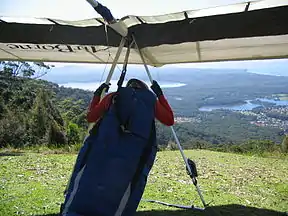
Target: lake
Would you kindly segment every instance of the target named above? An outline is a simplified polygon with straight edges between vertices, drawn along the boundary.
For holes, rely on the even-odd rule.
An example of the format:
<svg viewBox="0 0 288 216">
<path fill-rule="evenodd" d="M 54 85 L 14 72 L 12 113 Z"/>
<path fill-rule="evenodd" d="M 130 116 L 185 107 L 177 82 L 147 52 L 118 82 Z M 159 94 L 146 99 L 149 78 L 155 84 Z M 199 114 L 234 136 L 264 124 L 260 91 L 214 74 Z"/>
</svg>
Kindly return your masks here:
<svg viewBox="0 0 288 216">
<path fill-rule="evenodd" d="M 99 87 L 102 82 L 71 82 L 67 83 L 60 84 L 58 85 L 66 87 L 77 88 L 87 90 L 94 91 Z M 158 83 L 161 87 L 162 88 L 170 88 L 181 87 L 186 85 L 187 84 L 183 83 L 164 81 L 159 81 Z M 117 85 L 118 80 L 111 80 L 111 85 L 109 89 L 109 91 L 116 91 L 118 86 Z M 144 82 L 149 86 L 151 86 L 151 83 L 147 81 Z M 127 82 L 127 81 L 124 81 L 122 86 L 125 86 Z"/>
<path fill-rule="evenodd" d="M 199 111 L 205 111 L 207 112 L 220 109 L 223 109 L 235 111 L 246 111 L 244 110 L 250 111 L 254 108 L 262 106 L 266 106 L 264 105 L 257 104 L 250 102 L 253 100 L 246 100 L 246 103 L 242 104 L 228 105 L 218 105 L 204 106 L 200 108 L 199 107 Z M 259 101 L 272 103 L 277 106 L 288 106 L 288 100 L 280 100 L 282 101 L 277 100 L 262 98 L 258 98 L 255 100 L 259 100 Z"/>
</svg>

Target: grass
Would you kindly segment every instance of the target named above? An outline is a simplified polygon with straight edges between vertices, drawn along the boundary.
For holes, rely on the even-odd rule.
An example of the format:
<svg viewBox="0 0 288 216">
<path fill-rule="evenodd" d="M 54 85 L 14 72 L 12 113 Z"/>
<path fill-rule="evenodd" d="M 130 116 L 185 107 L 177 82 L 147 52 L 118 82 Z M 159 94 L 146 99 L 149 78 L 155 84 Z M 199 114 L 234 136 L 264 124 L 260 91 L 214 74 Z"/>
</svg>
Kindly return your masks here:
<svg viewBox="0 0 288 216">
<path fill-rule="evenodd" d="M 209 208 L 204 212 L 196 212 L 186 211 L 151 203 L 141 202 L 138 208 L 137 216 L 150 215 L 154 216 L 175 215 L 179 216 L 196 215 L 280 215 L 279 211 L 284 213 L 288 208 L 288 157 L 274 158 L 266 158 L 254 156 L 249 156 L 203 150 L 188 150 L 185 154 L 196 162 L 199 176 L 198 182 L 207 203 L 211 202 Z M 2 152 L 0 154 L 0 216 L 21 215 L 28 215 L 49 216 L 55 215 L 59 212 L 60 204 L 64 201 L 63 193 L 74 164 L 76 158 L 76 154 L 63 154 L 20 152 Z M 178 151 L 158 152 L 157 159 L 149 177 L 147 186 L 143 198 L 148 199 L 153 199 L 185 205 L 190 205 L 192 201 L 196 206 L 203 207 L 194 187 L 187 176 L 182 159 Z"/>
</svg>

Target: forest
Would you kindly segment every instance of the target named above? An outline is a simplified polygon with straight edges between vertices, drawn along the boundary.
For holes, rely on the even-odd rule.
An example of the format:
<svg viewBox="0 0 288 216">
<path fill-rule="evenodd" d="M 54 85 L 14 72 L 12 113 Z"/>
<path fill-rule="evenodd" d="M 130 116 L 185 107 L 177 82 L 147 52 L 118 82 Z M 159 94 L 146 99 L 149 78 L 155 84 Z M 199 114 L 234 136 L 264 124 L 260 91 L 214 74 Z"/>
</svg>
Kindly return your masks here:
<svg viewBox="0 0 288 216">
<path fill-rule="evenodd" d="M 62 87 L 55 83 L 43 80 L 40 78 L 50 70 L 52 66 L 41 63 L 13 62 L 0 62 L 0 144 L 0 148 L 10 147 L 21 148 L 44 145 L 54 147 L 80 145 L 87 132 L 86 110 L 93 95 L 92 91 Z M 253 81 L 245 85 L 237 78 L 238 82 L 233 84 L 240 91 L 234 92 L 230 89 L 232 83 L 228 80 L 242 75 L 236 74 L 228 74 L 225 83 L 222 79 L 215 83 L 216 75 L 210 85 L 201 86 L 199 81 L 193 85 L 181 88 L 181 90 L 165 89 L 165 94 L 173 107 L 176 117 L 182 116 L 191 118 L 192 122 L 175 123 L 175 129 L 179 139 L 185 149 L 194 148 L 207 148 L 224 151 L 228 150 L 240 152 L 250 151 L 254 149 L 267 150 L 287 149 L 285 146 L 287 142 L 282 141 L 286 137 L 279 128 L 259 127 L 247 123 L 255 117 L 222 110 L 205 113 L 198 111 L 199 107 L 208 103 L 206 98 L 216 98 L 208 104 L 238 102 L 248 98 L 252 96 L 261 96 L 281 91 L 286 80 L 281 79 L 263 80 L 261 86 L 254 86 L 254 90 L 251 90 Z M 170 129 L 161 125 L 157 121 L 157 137 L 160 150 L 177 148 Z M 176 96 L 190 99 L 183 102 L 172 100 Z M 261 77 L 258 75 L 252 76 L 250 80 Z M 215 87 L 221 80 L 221 86 Z M 271 88 L 267 88 L 267 84 L 271 84 Z M 284 120 L 288 117 L 281 115 Z M 231 98 L 231 94 L 238 97 Z"/>
</svg>

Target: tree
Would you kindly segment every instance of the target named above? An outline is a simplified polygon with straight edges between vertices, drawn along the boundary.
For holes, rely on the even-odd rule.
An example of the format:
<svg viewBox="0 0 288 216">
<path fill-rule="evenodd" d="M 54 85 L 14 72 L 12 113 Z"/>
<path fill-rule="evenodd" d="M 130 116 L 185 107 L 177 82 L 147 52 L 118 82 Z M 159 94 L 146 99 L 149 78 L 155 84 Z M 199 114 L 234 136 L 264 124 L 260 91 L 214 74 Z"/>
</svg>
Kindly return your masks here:
<svg viewBox="0 0 288 216">
<path fill-rule="evenodd" d="M 32 124 L 31 131 L 35 138 L 34 142 L 35 144 L 39 142 L 50 144 L 58 144 L 62 145 L 66 143 L 66 138 L 64 132 L 64 121 L 61 116 L 58 110 L 51 102 L 49 98 L 49 92 L 45 91 L 44 89 L 40 89 L 37 94 L 34 105 L 32 113 Z"/>
<path fill-rule="evenodd" d="M 283 140 L 281 145 L 281 149 L 283 153 L 288 153 L 288 135 L 287 133 Z"/>
<path fill-rule="evenodd" d="M 52 67 L 55 67 L 52 65 L 46 65 L 45 63 L 41 62 L 32 62 L 12 61 L 3 61 L 1 62 L 0 63 L 0 74 L 1 76 L 10 77 L 28 77 L 36 79 L 41 77 L 45 75 Z"/>
<path fill-rule="evenodd" d="M 166 149 L 169 150 L 174 150 L 178 149 L 178 147 L 176 143 L 172 141 L 169 141 L 167 146 Z"/>
<path fill-rule="evenodd" d="M 69 121 L 67 133 L 68 143 L 69 145 L 78 144 L 80 141 L 80 129 L 77 124 L 70 122 Z"/>
<path fill-rule="evenodd" d="M 47 134 L 48 126 L 48 121 L 49 119 L 47 113 L 47 107 L 45 106 L 47 102 L 47 97 L 44 91 L 41 88 L 37 94 L 33 107 L 31 115 L 32 116 L 31 129 L 31 134 L 32 132 L 34 138 L 33 143 L 44 142 L 49 138 L 47 136 L 45 140 L 45 135 Z"/>
<path fill-rule="evenodd" d="M 56 105 L 56 103 L 51 100 L 55 95 L 54 91 L 55 85 L 50 84 L 46 81 L 36 79 L 45 73 L 51 67 L 43 63 L 9 62 L 0 62 L 0 94 L 1 98 L 0 103 L 0 138 L 1 146 L 6 145 L 10 145 L 16 147 L 21 147 L 25 145 L 46 144 L 60 144 L 62 145 L 67 143 L 65 132 L 65 128 L 64 121 Z"/>
<path fill-rule="evenodd" d="M 5 116 L 5 115 L 7 111 L 7 109 L 1 96 L 0 101 L 0 119 Z"/>
<path fill-rule="evenodd" d="M 64 117 L 67 122 L 71 121 L 71 122 L 75 123 L 84 128 L 88 127 L 87 126 L 86 115 L 86 109 L 85 102 L 82 100 L 75 100 L 71 98 L 67 98 L 63 100 L 58 102 L 59 106 L 60 109 L 63 114 Z"/>
</svg>

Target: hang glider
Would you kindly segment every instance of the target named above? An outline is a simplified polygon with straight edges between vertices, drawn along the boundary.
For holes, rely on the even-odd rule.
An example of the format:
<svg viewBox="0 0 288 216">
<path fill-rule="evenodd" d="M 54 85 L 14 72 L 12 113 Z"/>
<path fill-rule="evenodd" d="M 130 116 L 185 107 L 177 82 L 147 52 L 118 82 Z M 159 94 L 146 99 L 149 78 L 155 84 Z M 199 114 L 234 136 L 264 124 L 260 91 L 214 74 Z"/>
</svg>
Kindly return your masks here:
<svg viewBox="0 0 288 216">
<path fill-rule="evenodd" d="M 221 61 L 284 58 L 288 58 L 288 0 L 263 0 L 259 1 L 198 10 L 194 10 L 156 16 L 126 16 L 117 21 L 127 30 L 126 34 L 132 34 L 148 65 L 157 66 L 168 64 Z M 86 20 L 69 21 L 46 18 L 39 18 L 29 21 L 20 19 L 16 21 L 0 16 L 0 60 L 15 60 L 57 62 L 102 63 L 112 63 L 118 49 L 122 36 L 112 28 L 106 26 L 103 18 L 98 18 Z M 129 64 L 139 64 L 143 63 L 136 49 L 132 48 L 129 59 Z M 119 57 L 118 63 L 124 63 L 125 55 Z M 128 44 L 125 44 L 123 51 L 127 48 Z"/>
</svg>

